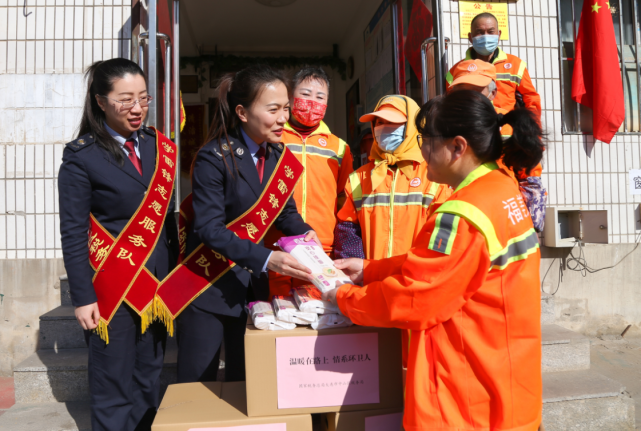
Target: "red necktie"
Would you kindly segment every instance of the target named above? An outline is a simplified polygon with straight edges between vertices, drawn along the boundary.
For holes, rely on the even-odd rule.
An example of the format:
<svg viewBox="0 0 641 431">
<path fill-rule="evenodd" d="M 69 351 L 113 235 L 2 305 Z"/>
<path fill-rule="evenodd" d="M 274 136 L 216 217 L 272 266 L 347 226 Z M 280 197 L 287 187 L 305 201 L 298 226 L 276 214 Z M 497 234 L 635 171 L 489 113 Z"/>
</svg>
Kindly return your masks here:
<svg viewBox="0 0 641 431">
<path fill-rule="evenodd" d="M 263 181 L 264 166 L 265 156 L 265 148 L 261 145 L 255 156 L 257 158 L 256 167 L 261 185 Z"/>
<path fill-rule="evenodd" d="M 135 146 L 135 140 L 131 139 L 126 141 L 124 145 L 128 152 L 128 157 L 141 176 L 142 176 L 142 168 L 140 160 L 137 155 L 135 151 L 134 144 Z"/>
</svg>

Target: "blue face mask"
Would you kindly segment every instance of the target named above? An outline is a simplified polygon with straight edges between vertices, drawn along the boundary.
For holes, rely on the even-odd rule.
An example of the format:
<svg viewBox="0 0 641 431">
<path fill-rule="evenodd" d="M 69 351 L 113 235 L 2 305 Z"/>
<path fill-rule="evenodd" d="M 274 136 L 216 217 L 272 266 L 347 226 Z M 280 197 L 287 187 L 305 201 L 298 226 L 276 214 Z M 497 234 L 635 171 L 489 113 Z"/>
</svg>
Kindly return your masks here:
<svg viewBox="0 0 641 431">
<path fill-rule="evenodd" d="M 391 153 L 399 147 L 405 138 L 405 124 L 398 125 L 396 124 L 387 124 L 374 127 L 374 132 L 379 148 L 386 152 Z"/>
<path fill-rule="evenodd" d="M 499 40 L 499 35 L 491 35 L 487 34 L 485 35 L 477 36 L 472 39 L 473 48 L 478 54 L 486 56 L 491 54 L 495 51 L 498 46 Z"/>
</svg>

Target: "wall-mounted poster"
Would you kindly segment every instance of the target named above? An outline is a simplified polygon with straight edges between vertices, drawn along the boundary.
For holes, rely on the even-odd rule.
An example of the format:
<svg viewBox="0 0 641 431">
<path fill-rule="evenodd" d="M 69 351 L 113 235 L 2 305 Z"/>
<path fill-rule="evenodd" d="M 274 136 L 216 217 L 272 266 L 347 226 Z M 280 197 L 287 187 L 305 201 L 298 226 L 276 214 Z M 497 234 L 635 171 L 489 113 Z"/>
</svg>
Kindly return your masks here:
<svg viewBox="0 0 641 431">
<path fill-rule="evenodd" d="M 501 32 L 500 40 L 509 40 L 509 30 L 508 7 L 508 3 L 481 2 L 469 1 L 459 1 L 460 36 L 462 40 L 467 40 L 473 18 L 482 13 L 491 13 L 497 18 Z"/>
<path fill-rule="evenodd" d="M 394 94 L 394 50 L 391 0 L 383 0 L 377 11 L 364 32 L 365 58 L 365 112 L 370 112 L 374 110 L 379 99 L 388 94 Z"/>
<path fill-rule="evenodd" d="M 352 147 L 356 142 L 360 130 L 359 126 L 357 110 L 360 101 L 359 86 L 359 80 L 357 80 L 348 91 L 346 95 L 347 130 L 347 143 Z M 352 148 L 352 153 L 354 153 L 354 149 Z"/>
</svg>

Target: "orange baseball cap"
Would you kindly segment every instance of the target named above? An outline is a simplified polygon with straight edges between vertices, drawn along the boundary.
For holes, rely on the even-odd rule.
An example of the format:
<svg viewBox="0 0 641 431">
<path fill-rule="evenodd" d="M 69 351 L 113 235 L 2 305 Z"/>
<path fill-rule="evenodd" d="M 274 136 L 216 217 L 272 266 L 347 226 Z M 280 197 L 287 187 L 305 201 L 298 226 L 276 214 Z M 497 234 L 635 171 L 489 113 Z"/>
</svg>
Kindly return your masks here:
<svg viewBox="0 0 641 431">
<path fill-rule="evenodd" d="M 393 123 L 403 123 L 407 122 L 407 116 L 402 112 L 393 106 L 388 104 L 386 104 L 379 107 L 377 111 L 364 115 L 360 117 L 359 121 L 363 123 L 370 122 L 374 121 L 377 117 Z"/>
<path fill-rule="evenodd" d="M 468 60 L 458 63 L 451 71 L 453 81 L 450 86 L 454 86 L 458 84 L 469 84 L 481 87 L 485 87 L 490 84 L 491 81 L 496 81 L 496 71 L 495 66 L 487 62 L 478 59 L 476 60 Z"/>
</svg>

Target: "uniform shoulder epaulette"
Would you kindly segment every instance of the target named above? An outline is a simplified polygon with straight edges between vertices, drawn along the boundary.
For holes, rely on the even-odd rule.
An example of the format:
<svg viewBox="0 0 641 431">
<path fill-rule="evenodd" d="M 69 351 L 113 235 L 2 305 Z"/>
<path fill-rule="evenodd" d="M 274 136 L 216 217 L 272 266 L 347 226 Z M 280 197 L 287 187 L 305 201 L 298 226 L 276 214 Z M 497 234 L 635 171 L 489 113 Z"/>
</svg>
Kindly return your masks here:
<svg viewBox="0 0 641 431">
<path fill-rule="evenodd" d="M 156 136 L 155 130 L 148 127 L 142 126 L 139 132 L 143 137 L 145 133 L 146 134 L 150 136 Z"/>
<path fill-rule="evenodd" d="M 84 148 L 88 147 L 95 142 L 95 138 L 92 134 L 88 133 L 88 134 L 83 135 L 73 141 L 66 144 L 66 147 L 70 149 L 75 152 L 79 151 Z"/>
<path fill-rule="evenodd" d="M 278 143 L 276 144 L 270 143 L 269 146 L 270 150 L 272 147 L 276 153 L 279 155 L 283 153 L 285 148 L 284 149 L 284 145 L 282 143 Z"/>
<path fill-rule="evenodd" d="M 230 144 L 227 143 L 226 140 L 222 140 L 221 145 L 219 145 L 218 141 L 210 141 L 207 145 L 212 153 L 222 160 L 224 157 L 229 156 L 230 152 L 233 151 L 234 147 L 239 147 L 241 153 L 236 152 L 238 156 L 242 156 L 242 149 L 239 145 L 234 145 L 234 143 L 230 138 Z"/>
</svg>

